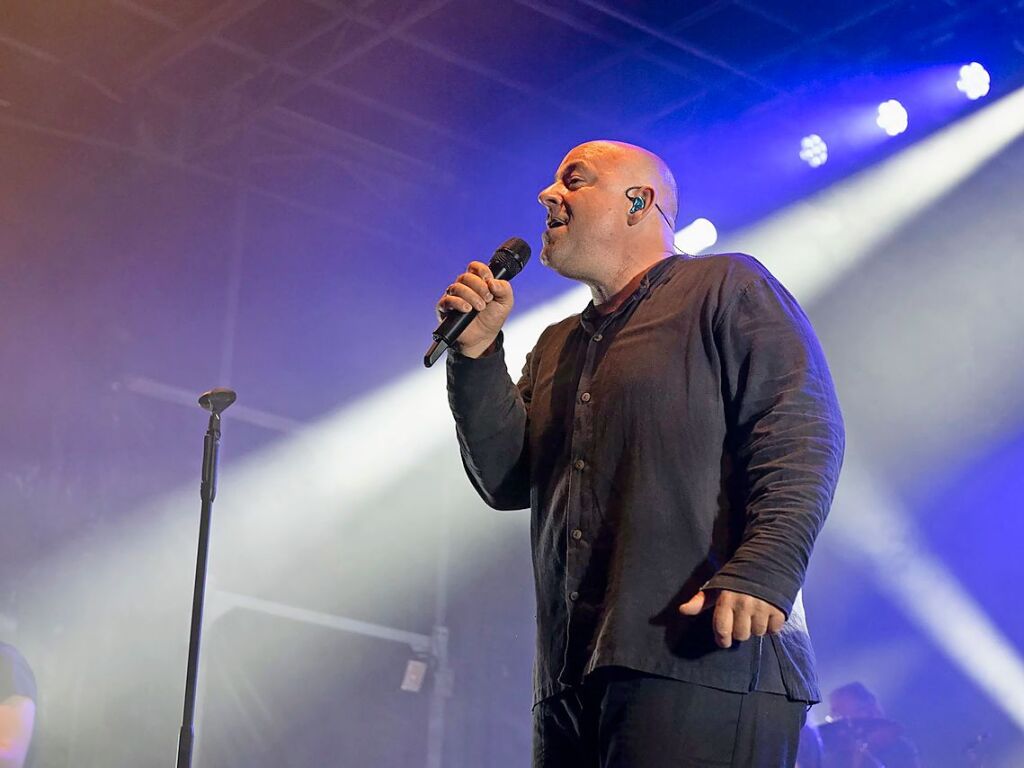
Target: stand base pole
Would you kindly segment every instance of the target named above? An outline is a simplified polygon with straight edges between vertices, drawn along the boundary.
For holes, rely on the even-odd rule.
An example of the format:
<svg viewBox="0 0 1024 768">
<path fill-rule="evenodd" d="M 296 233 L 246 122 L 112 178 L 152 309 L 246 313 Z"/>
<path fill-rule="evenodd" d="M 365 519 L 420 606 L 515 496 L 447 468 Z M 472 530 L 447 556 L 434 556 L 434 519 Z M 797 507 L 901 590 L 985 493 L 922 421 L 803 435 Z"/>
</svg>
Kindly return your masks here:
<svg viewBox="0 0 1024 768">
<path fill-rule="evenodd" d="M 191 764 L 193 741 L 193 733 L 190 727 L 183 726 L 180 731 L 179 736 L 176 768 L 188 768 Z"/>
</svg>

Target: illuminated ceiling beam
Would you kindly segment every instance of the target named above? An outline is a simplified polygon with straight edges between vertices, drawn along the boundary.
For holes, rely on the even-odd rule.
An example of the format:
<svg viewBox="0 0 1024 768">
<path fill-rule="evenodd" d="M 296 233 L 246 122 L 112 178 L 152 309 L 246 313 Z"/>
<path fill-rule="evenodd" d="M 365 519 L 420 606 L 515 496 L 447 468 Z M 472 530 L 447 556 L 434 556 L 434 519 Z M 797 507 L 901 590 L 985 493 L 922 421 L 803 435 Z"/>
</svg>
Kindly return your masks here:
<svg viewBox="0 0 1024 768">
<path fill-rule="evenodd" d="M 129 87 L 138 87 L 154 77 L 162 70 L 200 46 L 260 6 L 266 0 L 229 0 L 218 5 L 199 18 L 181 29 L 160 44 L 150 49 L 144 57 L 136 63 L 128 80 Z"/>
</svg>

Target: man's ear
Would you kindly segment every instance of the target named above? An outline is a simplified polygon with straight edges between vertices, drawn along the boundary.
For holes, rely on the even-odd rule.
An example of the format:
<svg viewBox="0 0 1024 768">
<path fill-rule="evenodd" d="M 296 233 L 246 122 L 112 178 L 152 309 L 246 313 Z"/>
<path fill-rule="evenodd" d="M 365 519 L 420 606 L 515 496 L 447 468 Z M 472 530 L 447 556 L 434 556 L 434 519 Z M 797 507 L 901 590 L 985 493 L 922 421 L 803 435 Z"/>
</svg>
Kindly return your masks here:
<svg viewBox="0 0 1024 768">
<path fill-rule="evenodd" d="M 627 196 L 630 201 L 630 206 L 627 212 L 627 223 L 630 227 L 636 225 L 646 217 L 654 207 L 654 188 L 647 186 L 639 186 L 630 189 Z"/>
</svg>

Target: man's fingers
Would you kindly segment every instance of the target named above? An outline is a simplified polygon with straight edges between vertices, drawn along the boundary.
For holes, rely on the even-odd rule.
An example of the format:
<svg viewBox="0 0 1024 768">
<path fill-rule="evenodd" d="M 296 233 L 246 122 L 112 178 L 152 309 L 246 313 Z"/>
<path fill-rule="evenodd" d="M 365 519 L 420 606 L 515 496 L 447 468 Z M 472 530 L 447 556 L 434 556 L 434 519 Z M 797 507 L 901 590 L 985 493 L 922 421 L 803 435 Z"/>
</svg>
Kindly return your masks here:
<svg viewBox="0 0 1024 768">
<path fill-rule="evenodd" d="M 769 632 L 778 633 L 782 628 L 786 617 L 778 608 L 758 598 L 728 590 L 711 590 L 707 592 L 702 590 L 687 602 L 679 606 L 679 610 L 683 615 L 694 616 L 714 606 L 712 628 L 717 645 L 723 648 L 730 648 L 734 640 L 740 642 L 749 640 L 753 636 L 762 636 Z"/>
<path fill-rule="evenodd" d="M 458 282 L 451 285 L 446 292 L 447 297 L 454 297 L 462 301 L 465 306 L 459 309 L 459 311 L 468 311 L 473 308 L 478 311 L 482 311 L 486 308 L 487 302 L 483 296 L 471 287 L 462 282 Z"/>
<path fill-rule="evenodd" d="M 489 288 L 485 280 L 477 275 L 466 271 L 457 278 L 456 284 L 468 286 L 468 288 L 486 300 L 493 298 Z"/>
<path fill-rule="evenodd" d="M 473 261 L 467 266 L 467 271 L 479 277 L 484 281 L 493 279 L 493 275 L 488 265 L 478 261 Z"/>
<path fill-rule="evenodd" d="M 469 311 L 473 308 L 471 304 L 457 296 L 451 295 L 445 295 L 439 301 L 436 307 L 438 313 L 441 318 L 449 314 L 456 313 L 465 313 Z"/>
<path fill-rule="evenodd" d="M 509 281 L 503 280 L 488 279 L 485 283 L 494 297 L 499 301 L 504 301 L 512 295 L 512 290 Z"/>
<path fill-rule="evenodd" d="M 731 647 L 733 637 L 734 621 L 734 615 L 731 608 L 720 604 L 715 609 L 713 616 L 712 624 L 716 642 L 720 647 L 725 648 Z"/>
<path fill-rule="evenodd" d="M 758 613 L 751 616 L 751 634 L 757 636 L 763 636 L 768 632 L 770 616 L 765 613 Z"/>
<path fill-rule="evenodd" d="M 752 618 L 750 613 L 744 610 L 740 609 L 732 611 L 733 620 L 732 639 L 742 642 L 750 639 L 751 633 Z"/>
<path fill-rule="evenodd" d="M 714 605 L 714 598 L 703 591 L 699 591 L 696 595 L 687 602 L 679 606 L 679 611 L 684 615 L 691 616 L 695 616 L 708 609 Z"/>
</svg>

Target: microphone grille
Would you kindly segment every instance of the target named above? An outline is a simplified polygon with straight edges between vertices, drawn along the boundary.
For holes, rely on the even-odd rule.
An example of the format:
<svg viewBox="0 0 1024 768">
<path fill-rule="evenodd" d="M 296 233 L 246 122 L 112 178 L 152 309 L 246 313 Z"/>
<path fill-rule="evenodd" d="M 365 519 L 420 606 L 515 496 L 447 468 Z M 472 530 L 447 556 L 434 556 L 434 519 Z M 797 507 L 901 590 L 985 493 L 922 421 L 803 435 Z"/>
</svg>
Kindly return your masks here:
<svg viewBox="0 0 1024 768">
<path fill-rule="evenodd" d="M 530 259 L 531 249 L 526 241 L 518 237 L 512 237 L 503 243 L 495 252 L 489 264 L 490 269 L 495 272 L 504 267 L 507 274 L 505 279 L 511 279 L 519 273 Z"/>
</svg>

